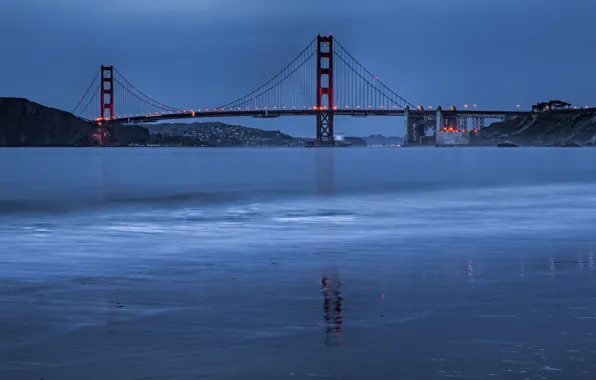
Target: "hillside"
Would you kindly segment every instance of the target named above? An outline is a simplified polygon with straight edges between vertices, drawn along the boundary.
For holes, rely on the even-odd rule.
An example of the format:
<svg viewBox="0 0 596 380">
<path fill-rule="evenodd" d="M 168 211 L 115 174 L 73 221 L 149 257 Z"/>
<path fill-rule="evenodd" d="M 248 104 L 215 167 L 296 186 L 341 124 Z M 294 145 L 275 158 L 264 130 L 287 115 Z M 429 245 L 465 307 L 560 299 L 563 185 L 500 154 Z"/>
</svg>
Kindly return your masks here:
<svg viewBox="0 0 596 380">
<path fill-rule="evenodd" d="M 83 120 L 76 117 L 70 113 L 41 105 L 23 98 L 0 98 L 0 146 L 92 146 L 92 139 L 93 129 L 91 125 Z"/>
<path fill-rule="evenodd" d="M 596 145 L 596 107 L 591 109 L 550 111 L 534 113 L 526 116 L 507 121 L 494 123 L 482 130 L 482 138 L 475 141 L 476 145 L 493 145 L 507 141 L 524 146 L 559 146 Z"/>
<path fill-rule="evenodd" d="M 404 142 L 403 138 L 399 137 L 386 137 L 382 135 L 377 134 L 373 134 L 364 138 L 368 146 L 389 146 L 402 145 Z"/>
<path fill-rule="evenodd" d="M 306 139 L 293 137 L 278 131 L 270 131 L 236 125 L 231 125 L 219 122 L 197 122 L 195 123 L 146 124 L 141 125 L 148 129 L 151 135 L 151 143 L 174 145 L 222 146 L 246 147 L 251 146 L 255 147 L 260 146 L 303 146 Z"/>
<path fill-rule="evenodd" d="M 352 146 L 359 147 L 366 147 L 367 145 L 365 138 L 359 137 L 353 137 L 347 136 L 340 139 L 347 142 L 348 142 L 352 144 Z"/>
</svg>

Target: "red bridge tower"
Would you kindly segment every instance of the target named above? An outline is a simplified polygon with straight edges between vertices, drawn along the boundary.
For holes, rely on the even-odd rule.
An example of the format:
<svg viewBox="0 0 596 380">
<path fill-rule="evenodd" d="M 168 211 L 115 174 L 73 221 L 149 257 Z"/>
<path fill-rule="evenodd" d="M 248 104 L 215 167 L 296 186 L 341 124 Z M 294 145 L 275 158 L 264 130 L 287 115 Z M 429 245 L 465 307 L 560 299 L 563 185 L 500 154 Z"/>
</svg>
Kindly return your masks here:
<svg viewBox="0 0 596 380">
<path fill-rule="evenodd" d="M 334 114 L 333 116 L 334 104 L 333 67 L 333 38 L 331 34 L 328 36 L 322 36 L 318 35 L 317 40 L 317 105 L 317 144 L 325 144 L 334 145 Z"/>
<path fill-rule="evenodd" d="M 101 95 L 101 118 L 104 120 L 110 119 L 115 117 L 114 110 L 114 96 L 113 65 L 107 66 L 101 65 L 101 87 L 100 91 Z M 104 139 L 106 136 L 105 123 L 102 121 L 100 121 L 101 125 L 101 129 L 100 144 L 104 146 Z M 105 111 L 109 111 L 109 113 Z"/>
</svg>

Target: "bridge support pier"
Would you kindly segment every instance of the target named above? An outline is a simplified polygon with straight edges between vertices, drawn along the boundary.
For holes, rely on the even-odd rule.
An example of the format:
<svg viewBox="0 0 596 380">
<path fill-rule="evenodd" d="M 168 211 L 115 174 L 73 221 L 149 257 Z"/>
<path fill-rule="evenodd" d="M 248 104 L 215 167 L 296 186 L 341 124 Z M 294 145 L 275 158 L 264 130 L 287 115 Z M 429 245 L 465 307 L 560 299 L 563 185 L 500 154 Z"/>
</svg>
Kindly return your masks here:
<svg viewBox="0 0 596 380">
<path fill-rule="evenodd" d="M 410 144 L 411 124 L 409 107 L 407 106 L 405 107 L 404 108 L 404 120 L 403 135 L 404 145 L 408 145 Z"/>
<path fill-rule="evenodd" d="M 437 136 L 440 134 L 441 130 L 445 127 L 446 123 L 446 120 L 441 107 L 440 105 L 437 109 L 436 115 L 435 134 Z"/>
<path fill-rule="evenodd" d="M 485 120 L 484 116 L 474 116 L 473 119 L 473 126 L 474 130 L 478 130 L 479 131 L 483 129 L 485 125 Z"/>
<path fill-rule="evenodd" d="M 434 117 L 419 111 L 411 110 L 406 107 L 405 109 L 404 134 L 404 145 L 419 145 L 424 143 L 424 138 L 429 127 L 434 129 Z"/>
<path fill-rule="evenodd" d="M 445 127 L 446 123 L 446 119 L 441 106 L 440 105 L 437 109 L 436 113 L 435 134 L 435 144 L 438 145 L 440 144 L 440 136 L 441 132 Z"/>
<path fill-rule="evenodd" d="M 468 129 L 468 119 L 467 115 L 457 115 L 456 118 L 457 118 L 456 123 L 458 130 L 463 130 L 467 131 Z"/>
<path fill-rule="evenodd" d="M 331 35 L 327 36 L 319 36 L 317 38 L 317 93 L 316 98 L 317 102 L 316 127 L 316 143 L 322 145 L 335 145 L 334 136 L 334 119 L 333 110 L 335 109 L 334 104 L 333 52 L 333 38 Z M 323 100 L 326 95 L 326 102 Z"/>
</svg>

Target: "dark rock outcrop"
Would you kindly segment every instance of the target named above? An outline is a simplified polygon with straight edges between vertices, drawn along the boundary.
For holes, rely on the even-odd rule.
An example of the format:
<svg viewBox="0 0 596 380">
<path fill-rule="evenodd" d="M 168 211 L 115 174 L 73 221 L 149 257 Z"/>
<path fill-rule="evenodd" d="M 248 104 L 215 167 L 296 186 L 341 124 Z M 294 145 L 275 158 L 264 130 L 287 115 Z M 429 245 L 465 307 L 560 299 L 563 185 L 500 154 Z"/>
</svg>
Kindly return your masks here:
<svg viewBox="0 0 596 380">
<path fill-rule="evenodd" d="M 596 141 L 596 108 L 589 109 L 549 111 L 531 114 L 507 121 L 495 123 L 482 130 L 480 139 L 476 140 L 474 145 L 493 145 L 505 142 L 511 142 L 518 145 L 527 146 L 551 146 L 566 147 L 590 145 L 594 145 Z"/>
<path fill-rule="evenodd" d="M 23 98 L 0 98 L 0 146 L 89 146 L 93 145 L 92 135 L 95 130 L 91 124 L 67 112 L 52 108 L 46 107 Z"/>
<path fill-rule="evenodd" d="M 136 125 L 121 125 L 117 124 L 113 126 L 112 135 L 113 133 L 113 139 L 116 145 L 143 144 L 150 142 L 151 137 L 148 129 L 142 126 Z"/>
<path fill-rule="evenodd" d="M 500 143 L 495 146 L 499 147 L 519 147 L 519 145 L 507 141 L 507 142 Z"/>
<path fill-rule="evenodd" d="M 556 143 L 551 146 L 555 147 L 578 147 L 582 146 L 572 141 L 561 141 L 563 142 Z"/>
</svg>

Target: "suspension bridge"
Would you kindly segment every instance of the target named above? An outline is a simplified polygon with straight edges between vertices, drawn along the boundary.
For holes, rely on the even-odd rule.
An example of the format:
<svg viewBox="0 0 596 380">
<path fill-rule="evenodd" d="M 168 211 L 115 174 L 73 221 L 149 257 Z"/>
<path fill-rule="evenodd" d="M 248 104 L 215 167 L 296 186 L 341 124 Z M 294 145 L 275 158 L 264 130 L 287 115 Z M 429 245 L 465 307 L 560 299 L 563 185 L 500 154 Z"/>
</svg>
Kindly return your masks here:
<svg viewBox="0 0 596 380">
<path fill-rule="evenodd" d="M 165 104 L 145 94 L 124 77 L 114 66 L 101 66 L 72 113 L 99 126 L 100 144 L 109 143 L 112 125 L 126 123 L 145 123 L 176 119 L 243 116 L 259 118 L 277 118 L 283 116 L 316 116 L 316 145 L 335 145 L 334 128 L 335 116 L 365 117 L 370 116 L 405 116 L 404 132 L 406 144 L 420 143 L 430 130 L 436 135 L 441 131 L 452 130 L 477 131 L 484 127 L 485 119 L 509 119 L 529 112 L 467 109 L 426 109 L 420 106 L 415 106 L 390 88 L 369 71 L 340 44 L 334 36 L 319 36 L 315 38 L 287 65 L 261 86 L 229 103 L 208 108 L 192 109 L 182 109 Z M 472 125 L 468 127 L 469 119 Z"/>
</svg>

